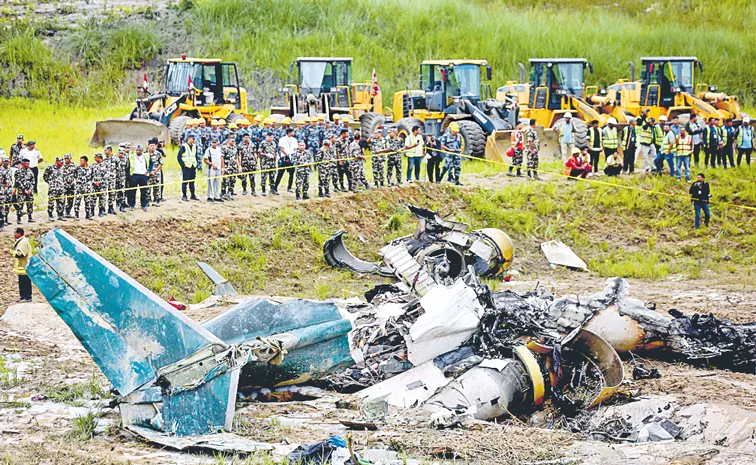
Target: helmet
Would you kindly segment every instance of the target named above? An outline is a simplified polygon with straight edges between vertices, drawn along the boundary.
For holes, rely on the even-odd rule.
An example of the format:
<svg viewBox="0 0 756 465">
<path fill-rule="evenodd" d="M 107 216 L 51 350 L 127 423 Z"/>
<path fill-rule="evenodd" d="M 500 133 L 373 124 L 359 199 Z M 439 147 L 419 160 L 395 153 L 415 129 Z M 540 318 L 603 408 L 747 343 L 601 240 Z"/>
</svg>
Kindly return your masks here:
<svg viewBox="0 0 756 465">
<path fill-rule="evenodd" d="M 607 124 L 612 124 L 616 125 L 618 124 L 616 119 L 612 117 L 607 120 Z"/>
<path fill-rule="evenodd" d="M 226 125 L 226 120 L 222 118 L 218 120 L 218 124 L 222 126 L 225 125 Z"/>
<path fill-rule="evenodd" d="M 336 113 L 338 114 L 334 114 L 332 119 L 335 121 L 339 120 L 341 118 L 340 114 Z"/>
<path fill-rule="evenodd" d="M 254 119 L 254 122 L 258 123 L 263 120 L 263 117 L 260 115 L 256 115 Z"/>
<path fill-rule="evenodd" d="M 291 118 L 289 117 L 285 117 L 281 122 L 281 124 L 290 124 L 291 122 Z"/>
<path fill-rule="evenodd" d="M 238 127 L 238 126 L 236 122 L 232 122 L 229 126 L 228 125 L 229 129 L 237 129 Z"/>
<path fill-rule="evenodd" d="M 750 123 L 751 121 L 750 117 L 747 117 L 747 116 L 743 118 L 743 123 Z"/>
<path fill-rule="evenodd" d="M 210 126 L 218 126 L 220 124 L 218 120 L 212 120 L 210 124 L 212 125 Z"/>
<path fill-rule="evenodd" d="M 580 154 L 581 152 L 580 148 L 573 146 L 571 153 L 572 154 Z"/>
<path fill-rule="evenodd" d="M 566 112 L 564 115 L 564 119 L 570 119 L 572 118 L 572 114 L 570 112 Z"/>
<path fill-rule="evenodd" d="M 321 121 L 325 120 L 325 115 L 320 115 L 316 118 L 320 121 Z"/>
<path fill-rule="evenodd" d="M 454 122 L 453 122 L 449 125 L 449 129 L 454 132 L 459 132 L 460 128 L 458 123 Z"/>
<path fill-rule="evenodd" d="M 665 121 L 667 120 L 667 116 L 665 115 L 660 115 L 658 119 L 660 120 L 658 121 Z"/>
</svg>

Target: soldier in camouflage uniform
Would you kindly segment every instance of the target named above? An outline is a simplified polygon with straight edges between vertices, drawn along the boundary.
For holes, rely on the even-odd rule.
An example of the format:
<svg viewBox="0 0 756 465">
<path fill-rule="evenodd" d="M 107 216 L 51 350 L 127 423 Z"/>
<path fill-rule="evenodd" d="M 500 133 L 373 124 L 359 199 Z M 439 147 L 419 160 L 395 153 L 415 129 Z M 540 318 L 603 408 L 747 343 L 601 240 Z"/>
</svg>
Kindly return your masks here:
<svg viewBox="0 0 756 465">
<path fill-rule="evenodd" d="M 387 180 L 390 186 L 395 186 L 391 179 L 393 170 L 397 171 L 395 175 L 397 185 L 401 185 L 402 167 L 402 158 L 404 145 L 404 141 L 397 136 L 397 132 L 395 128 L 391 128 L 389 131 L 389 138 L 388 140 L 390 151 L 387 162 Z"/>
<path fill-rule="evenodd" d="M 240 171 L 240 155 L 239 148 L 236 144 L 234 139 L 229 137 L 221 147 L 224 166 L 223 177 L 221 183 L 221 199 L 226 200 L 232 200 L 232 195 L 234 195 L 235 182 Z"/>
<path fill-rule="evenodd" d="M 255 176 L 257 169 L 258 171 L 257 149 L 255 145 L 252 141 L 249 133 L 244 135 L 242 142 L 239 146 L 238 153 L 239 151 L 241 162 L 241 181 L 243 190 L 242 194 L 247 195 L 247 181 L 249 181 L 251 195 L 256 196 L 256 185 Z"/>
<path fill-rule="evenodd" d="M 298 144 L 298 149 L 292 156 L 292 161 L 295 167 L 296 173 L 296 182 L 295 191 L 297 200 L 303 199 L 306 200 L 310 198 L 308 194 L 310 175 L 314 159 L 311 151 L 306 148 L 306 144 L 304 140 L 300 140 Z"/>
<path fill-rule="evenodd" d="M 22 159 L 21 168 L 17 170 L 15 174 L 14 193 L 16 200 L 15 206 L 17 214 L 17 223 L 21 225 L 21 219 L 24 213 L 25 206 L 29 224 L 35 222 L 33 219 L 34 193 L 34 189 L 35 179 L 33 171 L 29 167 L 29 159 Z"/>
<path fill-rule="evenodd" d="M 42 178 L 49 185 L 48 194 L 48 204 L 47 213 L 50 221 L 55 221 L 55 218 L 52 212 L 57 211 L 57 219 L 61 221 L 66 221 L 64 217 L 65 200 L 63 197 L 65 193 L 65 177 L 66 171 L 63 167 L 64 161 L 62 157 L 57 157 L 54 165 L 48 166 L 43 173 Z"/>
<path fill-rule="evenodd" d="M 75 172 L 75 192 L 76 196 L 74 202 L 74 216 L 77 220 L 79 217 L 79 211 L 82 198 L 84 198 L 86 219 L 90 219 L 93 215 L 93 210 L 92 205 L 93 197 L 89 195 L 92 191 L 91 172 L 91 168 L 88 164 L 88 157 L 84 156 L 80 158 L 80 163 Z"/>
<path fill-rule="evenodd" d="M 337 168 L 336 179 L 338 183 L 340 191 L 345 192 L 348 190 L 352 190 L 353 185 L 352 176 L 350 169 L 349 150 L 350 141 L 349 135 L 349 131 L 341 128 L 339 137 L 334 144 L 334 149 L 337 156 Z M 347 180 L 346 188 L 344 182 L 344 176 Z"/>
<path fill-rule="evenodd" d="M 371 136 L 369 141 L 372 158 L 372 169 L 374 181 L 374 184 L 376 188 L 385 186 L 385 171 L 386 157 L 385 153 L 391 151 L 387 140 L 383 138 L 382 132 L 383 127 L 379 126 L 376 132 Z"/>
<path fill-rule="evenodd" d="M 91 168 L 92 193 L 92 216 L 94 216 L 95 207 L 97 207 L 99 202 L 98 216 L 102 217 L 106 215 L 108 166 L 103 161 L 103 153 L 97 153 L 94 155 L 95 161 Z"/>
<path fill-rule="evenodd" d="M 116 170 L 115 182 L 116 196 L 116 205 L 120 212 L 126 212 L 126 193 L 124 190 L 127 186 L 127 181 L 128 153 L 125 145 L 121 150 L 120 148 L 115 160 Z"/>
<path fill-rule="evenodd" d="M 107 214 L 117 214 L 114 207 L 116 198 L 116 186 L 117 164 L 117 159 L 113 155 L 112 146 L 109 145 L 104 147 L 104 155 L 103 164 L 106 169 L 106 179 L 107 201 L 108 207 Z"/>
<path fill-rule="evenodd" d="M 161 152 L 157 150 L 156 144 L 150 143 L 148 147 L 148 152 L 144 155 L 149 158 L 152 166 L 152 170 L 148 172 L 148 189 L 147 187 L 148 202 L 152 201 L 152 205 L 159 208 L 161 199 L 161 175 L 163 163 L 163 156 Z M 141 149 L 140 145 L 137 146 L 137 152 Z"/>
<path fill-rule="evenodd" d="M 12 145 L 9 150 L 9 155 L 11 164 L 15 165 L 16 161 L 18 161 L 19 156 L 20 152 L 24 147 L 24 137 L 21 133 L 17 137 L 17 141 Z"/>
<path fill-rule="evenodd" d="M 540 143 L 536 128 L 536 120 L 531 118 L 529 127 L 525 130 L 525 152 L 527 156 L 527 174 L 530 179 L 532 170 L 532 179 L 540 179 L 538 175 L 539 157 L 539 147 Z"/>
<path fill-rule="evenodd" d="M 64 155 L 64 163 L 62 168 L 64 172 L 63 176 L 64 184 L 65 210 L 65 218 L 72 218 L 71 212 L 72 212 L 75 190 L 75 174 L 77 167 L 72 161 L 72 155 L 69 153 Z"/>
<path fill-rule="evenodd" d="M 294 136 L 298 142 L 306 142 L 307 136 L 307 130 L 305 127 L 305 120 L 303 119 L 297 121 L 296 126 L 297 126 L 294 132 Z"/>
<path fill-rule="evenodd" d="M 260 169 L 265 171 L 261 173 L 261 180 L 262 196 L 266 195 L 266 185 L 269 181 L 270 185 L 271 194 L 278 195 L 275 185 L 275 171 L 266 171 L 276 169 L 278 148 L 276 141 L 275 143 L 273 133 L 270 131 L 266 134 L 265 139 L 260 145 L 258 151 L 260 162 Z"/>
<path fill-rule="evenodd" d="M 0 159 L 0 231 L 6 224 L 10 224 L 8 220 L 8 214 L 10 209 L 10 205 L 12 201 L 12 181 L 12 175 L 10 167 L 10 160 L 4 153 Z"/>
<path fill-rule="evenodd" d="M 331 145 L 331 140 L 327 139 L 323 141 L 323 147 L 320 149 L 318 162 L 319 162 L 318 170 L 319 188 L 319 197 L 330 197 L 330 185 L 332 181 L 335 184 L 336 164 L 336 155 Z"/>
<path fill-rule="evenodd" d="M 459 132 L 459 128 L 458 124 L 453 122 L 449 126 L 449 128 L 440 139 L 441 149 L 445 151 L 444 166 L 440 179 L 448 172 L 448 181 L 460 186 L 461 158 L 459 155 L 462 147 L 462 138 Z"/>
<path fill-rule="evenodd" d="M 350 167 L 352 184 L 351 188 L 353 192 L 357 192 L 360 188 L 369 189 L 370 187 L 364 172 L 364 165 L 366 158 L 363 149 L 360 144 L 361 140 L 361 135 L 359 131 L 354 132 L 353 140 L 349 146 Z"/>
</svg>

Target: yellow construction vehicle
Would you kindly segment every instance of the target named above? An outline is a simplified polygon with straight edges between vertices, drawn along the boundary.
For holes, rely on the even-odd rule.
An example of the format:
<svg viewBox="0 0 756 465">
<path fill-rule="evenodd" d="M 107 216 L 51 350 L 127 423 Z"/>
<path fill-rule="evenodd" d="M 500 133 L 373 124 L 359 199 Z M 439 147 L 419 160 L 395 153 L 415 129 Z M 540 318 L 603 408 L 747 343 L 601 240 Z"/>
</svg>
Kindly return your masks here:
<svg viewBox="0 0 756 465">
<path fill-rule="evenodd" d="M 361 117 L 370 114 L 381 116 L 382 108 L 382 100 L 380 89 L 373 90 L 372 82 L 353 83 L 352 78 L 352 57 L 299 57 L 290 65 L 290 74 L 297 77 L 296 84 L 289 84 L 281 89 L 285 99 L 285 105 L 271 108 L 271 115 L 275 118 L 289 117 L 294 121 L 309 117 L 325 115 L 329 120 L 335 115 L 349 115 L 352 121 L 359 121 Z"/>
<path fill-rule="evenodd" d="M 576 145 L 580 146 L 587 145 L 587 124 L 596 119 L 602 127 L 611 118 L 615 118 L 620 126 L 628 123 L 626 116 L 619 108 L 618 103 L 597 86 L 586 86 L 583 79 L 586 68 L 593 74 L 593 65 L 584 58 L 539 58 L 529 60 L 530 72 L 528 81 L 525 80 L 526 71 L 524 65 L 520 62 L 520 82 L 510 81 L 497 89 L 497 100 L 506 101 L 516 100 L 520 107 L 520 117 L 530 119 L 535 119 L 539 128 L 543 128 L 543 135 L 541 139 L 541 154 L 555 154 L 559 152 L 559 145 L 553 129 L 566 113 L 572 113 L 574 120 Z"/>
<path fill-rule="evenodd" d="M 163 90 L 150 94 L 143 86 L 138 89 L 138 96 L 134 109 L 124 118 L 98 121 L 90 144 L 95 146 L 125 142 L 143 143 L 154 137 L 176 145 L 188 120 L 195 118 L 203 118 L 209 121 L 214 118 L 224 118 L 228 124 L 245 117 L 247 110 L 246 90 L 239 85 L 239 78 L 236 64 L 223 62 L 219 59 L 189 58 L 183 56 L 178 59 L 169 59 L 164 69 L 165 79 Z"/>
<path fill-rule="evenodd" d="M 642 57 L 640 79 L 636 82 L 634 62 L 630 62 L 631 80 L 623 79 L 608 88 L 608 95 L 620 102 L 621 109 L 629 115 L 637 116 L 645 109 L 649 109 L 649 116 L 657 119 L 661 115 L 666 115 L 668 119 L 678 116 L 683 124 L 687 122 L 692 111 L 703 118 L 733 119 L 738 125 L 745 114 L 741 112 L 737 97 L 718 92 L 716 86 L 700 82 L 696 83 L 696 71 L 703 72 L 702 63 L 695 57 L 676 57 Z"/>
<path fill-rule="evenodd" d="M 427 60 L 422 62 L 420 68 L 420 89 L 399 91 L 393 95 L 393 118 L 400 133 L 409 133 L 413 126 L 419 126 L 426 135 L 440 136 L 451 122 L 458 122 L 463 142 L 462 153 L 473 156 L 500 159 L 509 146 L 509 135 L 503 136 L 506 130 L 511 130 L 517 119 L 516 111 L 512 113 L 504 102 L 495 101 L 489 85 L 481 82 L 481 71 L 485 72 L 486 81 L 491 80 L 492 70 L 485 60 L 463 60 Z M 363 121 L 362 128 L 364 137 L 373 133 L 376 124 L 372 121 Z"/>
</svg>

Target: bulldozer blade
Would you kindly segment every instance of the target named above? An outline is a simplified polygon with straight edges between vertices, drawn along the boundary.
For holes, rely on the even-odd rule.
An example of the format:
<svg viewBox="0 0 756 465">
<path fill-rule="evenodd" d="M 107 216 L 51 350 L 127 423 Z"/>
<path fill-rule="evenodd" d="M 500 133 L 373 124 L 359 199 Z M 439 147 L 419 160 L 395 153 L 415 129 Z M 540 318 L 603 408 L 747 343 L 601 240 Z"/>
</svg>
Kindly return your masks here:
<svg viewBox="0 0 756 465">
<path fill-rule="evenodd" d="M 509 164 L 511 159 L 506 156 L 506 152 L 511 146 L 511 135 L 513 130 L 497 130 L 488 136 L 485 151 L 485 159 L 503 162 Z M 553 129 L 547 129 L 537 125 L 536 130 L 539 140 L 539 157 L 547 156 L 560 157 L 560 147 L 558 141 L 558 137 Z"/>
<path fill-rule="evenodd" d="M 118 144 L 127 142 L 145 145 L 149 139 L 155 138 L 165 141 L 167 145 L 170 145 L 170 140 L 168 128 L 164 125 L 157 121 L 144 119 L 133 119 L 135 120 L 111 118 L 103 121 L 97 121 L 95 131 L 90 141 L 90 146 L 102 146 L 108 144 Z"/>
</svg>

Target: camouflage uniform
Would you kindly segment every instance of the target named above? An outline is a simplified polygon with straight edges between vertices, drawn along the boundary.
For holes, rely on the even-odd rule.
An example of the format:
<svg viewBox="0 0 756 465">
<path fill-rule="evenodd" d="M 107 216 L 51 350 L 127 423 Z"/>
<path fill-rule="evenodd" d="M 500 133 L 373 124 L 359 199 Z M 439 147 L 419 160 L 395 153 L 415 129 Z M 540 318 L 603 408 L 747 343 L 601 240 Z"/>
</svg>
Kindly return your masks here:
<svg viewBox="0 0 756 465">
<path fill-rule="evenodd" d="M 162 169 L 159 171 L 155 171 L 158 166 L 162 166 L 163 161 L 162 160 L 163 157 L 160 151 L 157 150 L 153 153 L 145 152 L 144 155 L 150 157 L 153 168 L 153 172 L 148 174 L 148 179 L 147 196 L 148 202 L 152 201 L 155 206 L 159 206 L 161 198 L 161 175 Z"/>
<path fill-rule="evenodd" d="M 42 177 L 49 187 L 48 192 L 48 206 L 47 211 L 50 220 L 54 220 L 53 211 L 57 211 L 57 216 L 59 220 L 64 220 L 64 214 L 65 200 L 63 197 L 65 193 L 65 179 L 66 171 L 62 165 L 58 167 L 54 165 L 50 165 L 44 170 Z M 61 157 L 56 160 L 62 162 Z"/>
<path fill-rule="evenodd" d="M 10 209 L 10 205 L 12 201 L 12 174 L 9 166 L 7 167 L 0 164 L 0 228 L 3 225 L 8 223 L 8 214 Z"/>
<path fill-rule="evenodd" d="M 65 208 L 65 216 L 70 218 L 74 200 L 76 182 L 75 177 L 77 166 L 73 163 L 64 163 L 62 168 L 64 172 L 63 176 L 64 182 Z"/>
<path fill-rule="evenodd" d="M 115 159 L 116 168 L 115 171 L 115 187 L 118 192 L 116 194 L 116 203 L 120 211 L 125 211 L 126 205 L 126 193 L 124 190 L 127 186 L 127 172 L 126 172 L 128 164 L 128 153 L 123 152 L 123 158 L 117 157 Z"/>
<path fill-rule="evenodd" d="M 320 150 L 318 162 L 321 162 L 318 169 L 319 177 L 319 191 L 324 196 L 330 197 L 330 185 L 332 181 L 336 187 L 336 154 L 333 147 L 324 145 Z"/>
<path fill-rule="evenodd" d="M 458 154 L 460 153 L 462 145 L 462 136 L 458 133 L 454 136 L 451 131 L 447 131 L 441 138 L 440 142 L 442 146 L 446 146 L 452 153 L 445 153 L 444 166 L 441 176 L 442 179 L 444 175 L 448 170 L 448 180 L 459 183 L 461 168 L 461 158 Z"/>
<path fill-rule="evenodd" d="M 92 191 L 91 214 L 93 217 L 95 207 L 97 207 L 99 201 L 99 216 L 104 216 L 106 210 L 107 196 L 107 189 L 108 165 L 103 161 L 99 162 L 95 162 L 92 166 L 91 171 Z"/>
<path fill-rule="evenodd" d="M 349 167 L 350 167 L 352 183 L 352 191 L 356 192 L 361 187 L 369 190 L 369 185 L 364 172 L 364 159 L 358 157 L 363 156 L 363 151 L 358 141 L 352 141 L 349 146 L 349 155 L 351 159 Z"/>
<path fill-rule="evenodd" d="M 274 136 L 274 141 L 269 141 L 265 140 L 259 145 L 260 163 L 260 170 L 271 170 L 276 168 L 276 155 L 278 151 L 278 147 Z M 262 193 L 266 194 L 266 185 L 269 180 L 271 191 L 275 190 L 275 171 L 266 171 L 261 174 L 261 183 Z"/>
<path fill-rule="evenodd" d="M 381 154 L 376 152 L 383 150 L 389 147 L 388 142 L 384 137 L 379 139 L 373 139 L 370 144 L 370 148 L 372 155 L 372 168 L 375 187 L 385 187 L 385 182 L 384 175 L 385 171 L 386 155 Z"/>
<path fill-rule="evenodd" d="M 297 199 L 299 199 L 300 195 L 305 198 L 308 198 L 309 183 L 312 166 L 301 166 L 312 163 L 314 159 L 311 151 L 306 149 L 304 151 L 296 150 L 292 156 L 292 162 L 296 167 L 296 186 L 295 190 Z"/>
<path fill-rule="evenodd" d="M 34 175 L 31 169 L 25 169 L 21 168 L 16 171 L 14 188 L 16 191 L 16 201 L 15 206 L 17 213 L 17 217 L 19 224 L 24 213 L 24 205 L 26 208 L 26 212 L 30 221 L 32 219 L 34 199 Z M 26 191 L 30 191 L 32 193 L 27 193 Z"/>
<path fill-rule="evenodd" d="M 350 170 L 349 149 L 350 144 L 349 139 L 342 139 L 340 136 L 335 142 L 333 146 L 338 160 L 337 165 L 336 181 L 338 181 L 338 184 L 341 191 L 346 192 L 348 188 L 351 191 L 353 184 L 352 175 Z M 347 180 L 347 186 L 345 189 L 344 180 L 345 175 Z"/>
<path fill-rule="evenodd" d="M 241 168 L 242 166 L 241 182 L 243 191 L 246 195 L 247 189 L 247 182 L 249 179 L 251 194 L 256 196 L 256 188 L 255 173 L 258 169 L 257 152 L 255 144 L 251 140 L 248 144 L 240 143 L 238 152 L 241 156 Z"/>
<path fill-rule="evenodd" d="M 402 184 L 401 180 L 402 170 L 402 158 L 404 146 L 403 139 L 396 137 L 393 138 L 389 137 L 388 141 L 391 152 L 388 156 L 387 165 L 387 180 L 389 184 L 394 185 L 391 181 L 392 171 L 396 169 L 396 181 L 398 185 Z"/>
<path fill-rule="evenodd" d="M 527 170 L 537 170 L 539 165 L 539 146 L 540 142 L 536 130 L 532 127 L 528 127 L 525 131 L 525 152 L 527 155 Z M 533 151 L 530 150 L 530 145 L 531 141 L 533 146 Z"/>
<path fill-rule="evenodd" d="M 226 143 L 221 146 L 221 151 L 223 159 L 225 171 L 221 183 L 221 197 L 224 199 L 230 199 L 234 192 L 235 184 L 239 170 L 238 162 L 239 152 L 239 148 L 235 144 L 233 145 Z"/>
<path fill-rule="evenodd" d="M 112 155 L 104 157 L 103 164 L 106 169 L 106 183 L 107 195 L 108 213 L 115 213 L 114 206 L 116 198 L 116 182 L 117 158 Z"/>
<path fill-rule="evenodd" d="M 75 173 L 75 191 L 76 197 L 74 201 L 75 218 L 79 218 L 79 210 L 82 198 L 84 198 L 85 206 L 85 213 L 88 218 L 93 215 L 93 196 L 89 195 L 92 191 L 92 168 L 88 166 L 87 167 L 77 166 Z"/>
<path fill-rule="evenodd" d="M 11 166 L 17 161 L 21 150 L 23 148 L 22 144 L 21 146 L 16 143 L 15 143 L 11 145 L 9 152 L 9 159 L 10 157 Z"/>
<path fill-rule="evenodd" d="M 306 127 L 297 127 L 294 131 L 294 136 L 297 140 L 299 142 L 303 142 L 307 143 L 308 132 Z"/>
</svg>

